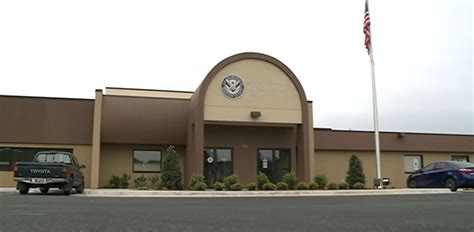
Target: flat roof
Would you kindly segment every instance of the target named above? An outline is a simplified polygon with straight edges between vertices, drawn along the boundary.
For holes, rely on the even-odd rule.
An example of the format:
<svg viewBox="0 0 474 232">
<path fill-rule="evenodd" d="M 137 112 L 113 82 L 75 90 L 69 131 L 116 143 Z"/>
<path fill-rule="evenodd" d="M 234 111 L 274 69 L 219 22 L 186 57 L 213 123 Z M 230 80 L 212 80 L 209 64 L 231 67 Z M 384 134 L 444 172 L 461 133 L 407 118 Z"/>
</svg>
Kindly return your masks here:
<svg viewBox="0 0 474 232">
<path fill-rule="evenodd" d="M 53 97 L 35 96 L 30 96 L 12 95 L 0 95 L 0 97 L 11 98 L 20 98 L 41 99 L 58 100 L 80 100 L 91 101 L 95 101 L 95 99 L 81 98 L 75 98 L 57 97 Z"/>
<path fill-rule="evenodd" d="M 195 92 L 177 91 L 165 90 L 145 89 L 129 88 L 109 87 L 104 88 L 106 89 L 104 94 L 107 95 L 121 96 L 142 97 L 158 98 L 181 99 L 191 99 L 191 98 L 194 93 Z"/>
</svg>

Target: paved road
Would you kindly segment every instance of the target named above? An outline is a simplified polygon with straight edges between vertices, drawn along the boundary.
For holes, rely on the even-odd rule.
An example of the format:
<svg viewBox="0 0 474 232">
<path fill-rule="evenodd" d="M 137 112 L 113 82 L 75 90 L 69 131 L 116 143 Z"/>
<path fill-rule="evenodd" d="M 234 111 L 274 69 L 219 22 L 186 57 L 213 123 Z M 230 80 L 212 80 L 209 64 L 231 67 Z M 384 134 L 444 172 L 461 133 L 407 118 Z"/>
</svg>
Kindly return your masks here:
<svg viewBox="0 0 474 232">
<path fill-rule="evenodd" d="M 0 231 L 123 231 L 263 231 L 352 231 L 439 231 L 474 232 L 474 193 L 463 193 L 420 195 L 372 196 L 312 197 L 236 198 L 105 198 L 53 195 L 36 195 L 0 194 Z"/>
</svg>

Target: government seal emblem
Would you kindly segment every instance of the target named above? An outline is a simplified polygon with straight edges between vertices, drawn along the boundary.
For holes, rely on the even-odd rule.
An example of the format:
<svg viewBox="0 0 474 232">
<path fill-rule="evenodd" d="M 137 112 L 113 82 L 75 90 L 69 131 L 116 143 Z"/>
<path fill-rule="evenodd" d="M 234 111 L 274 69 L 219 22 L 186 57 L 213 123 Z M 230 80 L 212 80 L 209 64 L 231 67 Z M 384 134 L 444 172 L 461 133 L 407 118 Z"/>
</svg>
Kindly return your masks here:
<svg viewBox="0 0 474 232">
<path fill-rule="evenodd" d="M 223 94 L 227 97 L 234 99 L 238 98 L 243 94 L 244 90 L 244 84 L 242 80 L 236 75 L 227 75 L 223 80 L 221 85 Z"/>
</svg>

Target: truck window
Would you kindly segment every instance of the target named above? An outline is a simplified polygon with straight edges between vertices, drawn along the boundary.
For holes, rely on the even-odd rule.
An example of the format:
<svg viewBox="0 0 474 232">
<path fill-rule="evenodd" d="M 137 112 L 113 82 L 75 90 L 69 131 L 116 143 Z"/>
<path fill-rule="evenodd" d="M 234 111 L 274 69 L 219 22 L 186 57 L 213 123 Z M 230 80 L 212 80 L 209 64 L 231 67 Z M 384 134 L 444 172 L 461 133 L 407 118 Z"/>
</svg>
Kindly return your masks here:
<svg viewBox="0 0 474 232">
<path fill-rule="evenodd" d="M 36 159 L 38 163 L 39 162 L 54 162 L 70 164 L 72 163 L 71 160 L 70 156 L 68 154 L 58 153 L 41 153 L 43 154 L 39 154 Z"/>
</svg>

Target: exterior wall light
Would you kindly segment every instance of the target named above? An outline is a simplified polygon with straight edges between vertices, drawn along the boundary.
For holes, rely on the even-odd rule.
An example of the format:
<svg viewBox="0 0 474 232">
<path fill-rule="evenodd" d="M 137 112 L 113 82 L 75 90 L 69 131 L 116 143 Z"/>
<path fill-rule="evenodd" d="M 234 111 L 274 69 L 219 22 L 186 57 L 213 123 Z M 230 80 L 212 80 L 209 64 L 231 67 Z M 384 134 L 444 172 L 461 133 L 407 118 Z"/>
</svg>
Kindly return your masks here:
<svg viewBox="0 0 474 232">
<path fill-rule="evenodd" d="M 254 118 L 255 119 L 260 117 L 261 116 L 261 112 L 259 111 L 251 111 L 250 114 L 251 118 Z"/>
</svg>

